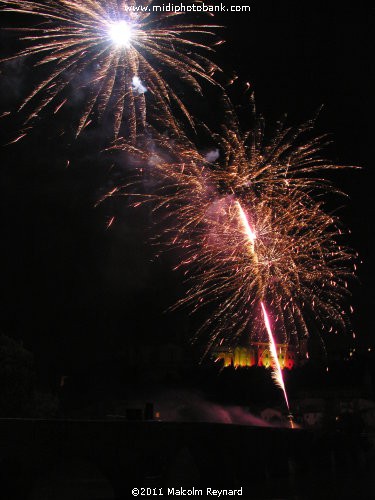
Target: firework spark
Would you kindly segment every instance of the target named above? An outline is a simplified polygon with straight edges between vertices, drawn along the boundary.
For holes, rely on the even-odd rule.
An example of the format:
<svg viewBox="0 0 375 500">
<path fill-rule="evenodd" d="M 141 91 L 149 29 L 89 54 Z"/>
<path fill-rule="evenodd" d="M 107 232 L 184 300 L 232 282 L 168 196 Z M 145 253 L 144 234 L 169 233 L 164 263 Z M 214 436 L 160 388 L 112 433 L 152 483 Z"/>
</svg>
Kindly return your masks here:
<svg viewBox="0 0 375 500">
<path fill-rule="evenodd" d="M 325 192 L 339 192 L 320 175 L 322 170 L 344 168 L 321 158 L 321 153 L 325 143 L 325 138 L 308 137 L 312 122 L 294 131 L 279 124 L 273 137 L 266 142 L 263 121 L 257 119 L 255 128 L 245 135 L 231 126 L 226 127 L 222 136 L 214 135 L 220 148 L 220 157 L 204 154 L 185 138 L 174 141 L 162 136 L 155 138 L 150 155 L 119 142 L 119 147 L 139 156 L 152 186 L 152 193 L 140 196 L 141 200 L 152 200 L 162 222 L 161 242 L 183 251 L 184 257 L 179 265 L 186 270 L 188 293 L 177 305 L 191 305 L 194 312 L 205 306 L 209 316 L 198 333 L 209 331 L 208 349 L 219 344 L 224 338 L 234 344 L 251 334 L 252 340 L 264 340 L 264 318 L 258 313 L 261 301 L 272 310 L 275 333 L 279 342 L 292 342 L 297 345 L 309 335 L 309 331 L 339 331 L 350 327 L 345 305 L 350 297 L 347 282 L 353 275 L 352 264 L 356 257 L 352 250 L 340 242 L 345 234 L 339 219 L 330 213 L 325 205 Z M 213 157 L 217 162 L 209 163 Z"/>
<path fill-rule="evenodd" d="M 106 113 L 113 121 L 113 134 L 117 138 L 123 120 L 129 139 L 134 142 L 138 128 L 142 128 L 149 119 L 177 131 L 173 109 L 178 110 L 193 124 L 193 119 L 180 97 L 168 81 L 171 77 L 181 81 L 197 92 L 202 92 L 200 81 L 204 80 L 214 84 L 213 74 L 219 69 L 203 52 L 213 50 L 205 43 L 197 39 L 212 36 L 212 26 L 176 23 L 177 13 L 153 12 L 153 0 L 48 0 L 44 2 L 17 0 L 1 0 L 2 11 L 33 16 L 42 21 L 36 27 L 18 29 L 25 47 L 8 59 L 30 56 L 37 56 L 37 65 L 49 67 L 40 82 L 22 103 L 21 109 L 28 108 L 28 123 L 51 104 L 57 112 L 66 103 L 64 95 L 74 88 L 74 96 L 82 87 L 87 91 L 77 130 L 78 136 L 93 118 L 102 119 Z"/>
</svg>

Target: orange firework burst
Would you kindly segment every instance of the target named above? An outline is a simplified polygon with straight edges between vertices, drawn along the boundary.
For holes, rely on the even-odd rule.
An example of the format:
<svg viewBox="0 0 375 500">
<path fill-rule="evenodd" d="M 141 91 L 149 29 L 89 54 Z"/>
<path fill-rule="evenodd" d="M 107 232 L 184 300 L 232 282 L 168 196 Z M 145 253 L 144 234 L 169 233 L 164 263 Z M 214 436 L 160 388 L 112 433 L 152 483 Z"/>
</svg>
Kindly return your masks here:
<svg viewBox="0 0 375 500">
<path fill-rule="evenodd" d="M 138 128 L 144 126 L 146 120 L 152 120 L 177 131 L 172 108 L 179 109 L 192 125 L 193 120 L 184 103 L 168 81 L 171 77 L 179 79 L 196 91 L 201 92 L 200 79 L 215 84 L 213 76 L 218 67 L 203 54 L 212 48 L 196 38 L 211 36 L 213 26 L 175 23 L 177 13 L 165 13 L 153 10 L 153 0 L 48 0 L 44 2 L 16 0 L 1 0 L 2 11 L 34 16 L 43 22 L 34 27 L 18 29 L 26 46 L 10 59 L 25 56 L 39 56 L 37 66 L 47 65 L 49 70 L 32 92 L 23 102 L 21 108 L 29 108 L 28 122 L 37 116 L 45 108 L 51 105 L 56 113 L 66 102 L 65 94 L 73 85 L 75 90 L 85 88 L 87 94 L 77 128 L 77 135 L 89 124 L 92 118 L 102 118 L 106 111 L 112 117 L 114 136 L 118 136 L 123 121 L 130 140 L 134 142 Z"/>
<path fill-rule="evenodd" d="M 256 120 L 256 128 L 244 135 L 236 128 L 226 127 L 223 135 L 215 136 L 221 151 L 220 156 L 202 153 L 185 137 L 175 141 L 159 135 L 154 140 L 151 154 L 121 143 L 117 146 L 140 156 L 153 186 L 153 193 L 139 199 L 155 201 L 154 210 L 160 214 L 163 222 L 162 242 L 185 250 L 182 266 L 186 268 L 188 293 L 177 305 L 190 304 L 194 310 L 207 306 L 210 313 L 201 330 L 210 331 L 209 347 L 225 339 L 235 342 L 244 334 L 263 339 L 265 334 L 264 319 L 260 313 L 259 303 L 266 303 L 272 312 L 275 333 L 279 341 L 298 341 L 308 335 L 310 327 L 314 324 L 320 329 L 334 331 L 347 328 L 349 324 L 344 305 L 350 296 L 346 281 L 353 276 L 352 263 L 356 256 L 351 249 L 340 243 L 343 232 L 339 219 L 326 210 L 323 192 L 337 190 L 321 176 L 321 170 L 344 168 L 320 158 L 325 140 L 307 135 L 312 126 L 312 122 L 294 131 L 279 125 L 271 140 L 265 141 L 263 120 Z"/>
</svg>

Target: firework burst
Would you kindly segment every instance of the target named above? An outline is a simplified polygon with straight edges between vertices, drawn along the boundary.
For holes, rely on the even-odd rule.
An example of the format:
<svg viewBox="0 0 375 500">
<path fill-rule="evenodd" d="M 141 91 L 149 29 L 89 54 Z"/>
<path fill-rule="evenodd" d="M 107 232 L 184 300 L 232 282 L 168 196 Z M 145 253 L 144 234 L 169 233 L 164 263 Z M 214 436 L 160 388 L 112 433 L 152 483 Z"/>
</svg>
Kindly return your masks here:
<svg viewBox="0 0 375 500">
<path fill-rule="evenodd" d="M 162 231 L 161 241 L 169 247 L 182 249 L 183 258 L 179 266 L 186 270 L 188 293 L 177 305 L 190 305 L 194 311 L 206 306 L 209 316 L 199 332 L 209 332 L 208 349 L 219 344 L 224 339 L 236 344 L 244 334 L 258 340 L 266 340 L 265 324 L 260 305 L 265 303 L 272 313 L 275 334 L 279 342 L 298 342 L 308 336 L 310 329 L 333 331 L 345 330 L 350 325 L 344 305 L 350 295 L 347 282 L 353 275 L 353 262 L 356 256 L 351 249 L 340 243 L 344 231 L 338 218 L 326 209 L 323 192 L 338 191 L 320 175 L 324 169 L 340 169 L 344 167 L 324 160 L 321 156 L 325 138 L 308 137 L 314 122 L 304 125 L 295 131 L 279 124 L 273 137 L 265 141 L 264 120 L 257 120 L 255 129 L 245 135 L 232 125 L 225 128 L 223 134 L 214 136 L 220 148 L 220 158 L 215 154 L 203 154 L 187 139 L 174 141 L 159 135 L 153 142 L 152 155 L 121 142 L 118 147 L 141 157 L 143 176 L 145 169 L 153 187 L 152 194 L 140 194 L 140 201 L 154 201 L 154 209 L 160 216 Z"/>
<path fill-rule="evenodd" d="M 179 110 L 192 125 L 194 121 L 181 98 L 168 82 L 172 79 L 181 81 L 197 92 L 202 92 L 201 84 L 203 80 L 215 84 L 213 75 L 219 68 L 203 54 L 212 48 L 197 39 L 212 36 L 212 26 L 177 23 L 177 13 L 153 12 L 153 0 L 48 0 L 44 2 L 16 0 L 1 0 L 2 11 L 33 16 L 42 22 L 33 28 L 17 28 L 25 47 L 8 59 L 30 56 L 37 56 L 37 66 L 46 65 L 48 69 L 39 83 L 20 106 L 28 110 L 27 122 L 31 121 L 47 107 L 52 107 L 56 113 L 65 104 L 67 91 L 73 88 L 76 96 L 78 89 L 84 88 L 86 94 L 77 129 L 77 136 L 94 119 L 101 119 L 106 112 L 113 121 L 113 136 L 118 137 L 122 122 L 131 141 L 135 141 L 137 130 L 145 125 L 146 120 L 151 120 L 177 132 L 177 126 L 172 109 Z"/>
</svg>

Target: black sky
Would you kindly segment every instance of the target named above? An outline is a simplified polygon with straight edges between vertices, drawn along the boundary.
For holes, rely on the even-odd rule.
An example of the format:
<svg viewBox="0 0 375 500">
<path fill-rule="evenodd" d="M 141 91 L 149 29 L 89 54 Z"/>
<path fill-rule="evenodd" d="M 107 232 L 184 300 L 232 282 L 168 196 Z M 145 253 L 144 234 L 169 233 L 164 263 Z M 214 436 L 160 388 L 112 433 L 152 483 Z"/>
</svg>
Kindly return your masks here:
<svg viewBox="0 0 375 500">
<path fill-rule="evenodd" d="M 1 328 L 4 333 L 23 340 L 35 355 L 42 373 L 63 373 L 83 363 L 93 363 L 120 354 L 132 338 L 153 343 L 187 335 L 192 327 L 184 311 L 167 315 L 162 313 L 182 292 L 181 277 L 170 270 L 170 263 L 166 258 L 155 261 L 148 241 L 149 221 L 147 211 L 127 209 L 124 199 L 94 209 L 95 201 L 111 186 L 110 159 L 100 151 L 102 143 L 97 131 L 87 131 L 81 140 L 72 144 L 54 134 L 53 129 L 72 127 L 68 111 L 60 125 L 48 118 L 36 126 L 26 139 L 14 145 L 1 147 L 1 186 L 2 234 L 1 255 L 2 269 Z M 227 27 L 222 32 L 227 43 L 218 49 L 215 60 L 229 73 L 235 71 L 240 81 L 233 90 L 233 98 L 239 105 L 244 103 L 245 82 L 250 82 L 256 94 L 257 107 L 270 123 L 288 113 L 288 122 L 295 125 L 310 118 L 320 106 L 325 105 L 317 123 L 318 131 L 331 133 L 334 143 L 328 154 L 334 160 L 363 167 L 362 171 L 342 173 L 333 180 L 350 195 L 341 217 L 353 231 L 351 244 L 358 249 L 364 262 L 359 271 L 361 285 L 354 286 L 355 326 L 358 337 L 371 342 L 374 325 L 374 219 L 375 215 L 372 156 L 374 74 L 373 51 L 374 9 L 359 2 L 337 7 L 311 2 L 249 0 L 252 13 L 219 15 L 218 21 Z M 1 89 L 2 112 L 12 109 L 32 82 L 33 74 L 28 60 L 3 66 Z M 18 119 L 1 119 L 2 145 L 15 134 Z M 8 34 L 2 33 L 2 47 L 7 51 L 11 42 Z M 106 222 L 115 213 L 116 223 L 106 231 Z M 67 158 L 72 161 L 66 169 Z M 74 115 L 74 105 L 69 111 Z"/>
</svg>

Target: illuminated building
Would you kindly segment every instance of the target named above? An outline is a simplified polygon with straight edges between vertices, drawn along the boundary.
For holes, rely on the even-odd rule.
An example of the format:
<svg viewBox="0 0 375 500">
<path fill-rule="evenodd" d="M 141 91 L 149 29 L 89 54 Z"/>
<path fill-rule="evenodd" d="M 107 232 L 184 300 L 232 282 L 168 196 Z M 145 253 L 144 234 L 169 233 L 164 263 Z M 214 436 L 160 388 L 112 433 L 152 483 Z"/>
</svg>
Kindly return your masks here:
<svg viewBox="0 0 375 500">
<path fill-rule="evenodd" d="M 268 368 L 273 364 L 268 342 L 253 342 L 248 347 L 240 346 L 233 348 L 227 348 L 222 346 L 215 352 L 214 356 L 216 360 L 223 360 L 224 367 L 232 366 L 236 367 L 243 367 L 260 366 Z M 276 344 L 278 358 L 281 368 L 291 369 L 303 363 L 306 358 L 306 351 L 304 346 L 299 352 L 294 345 L 284 344 Z"/>
</svg>

